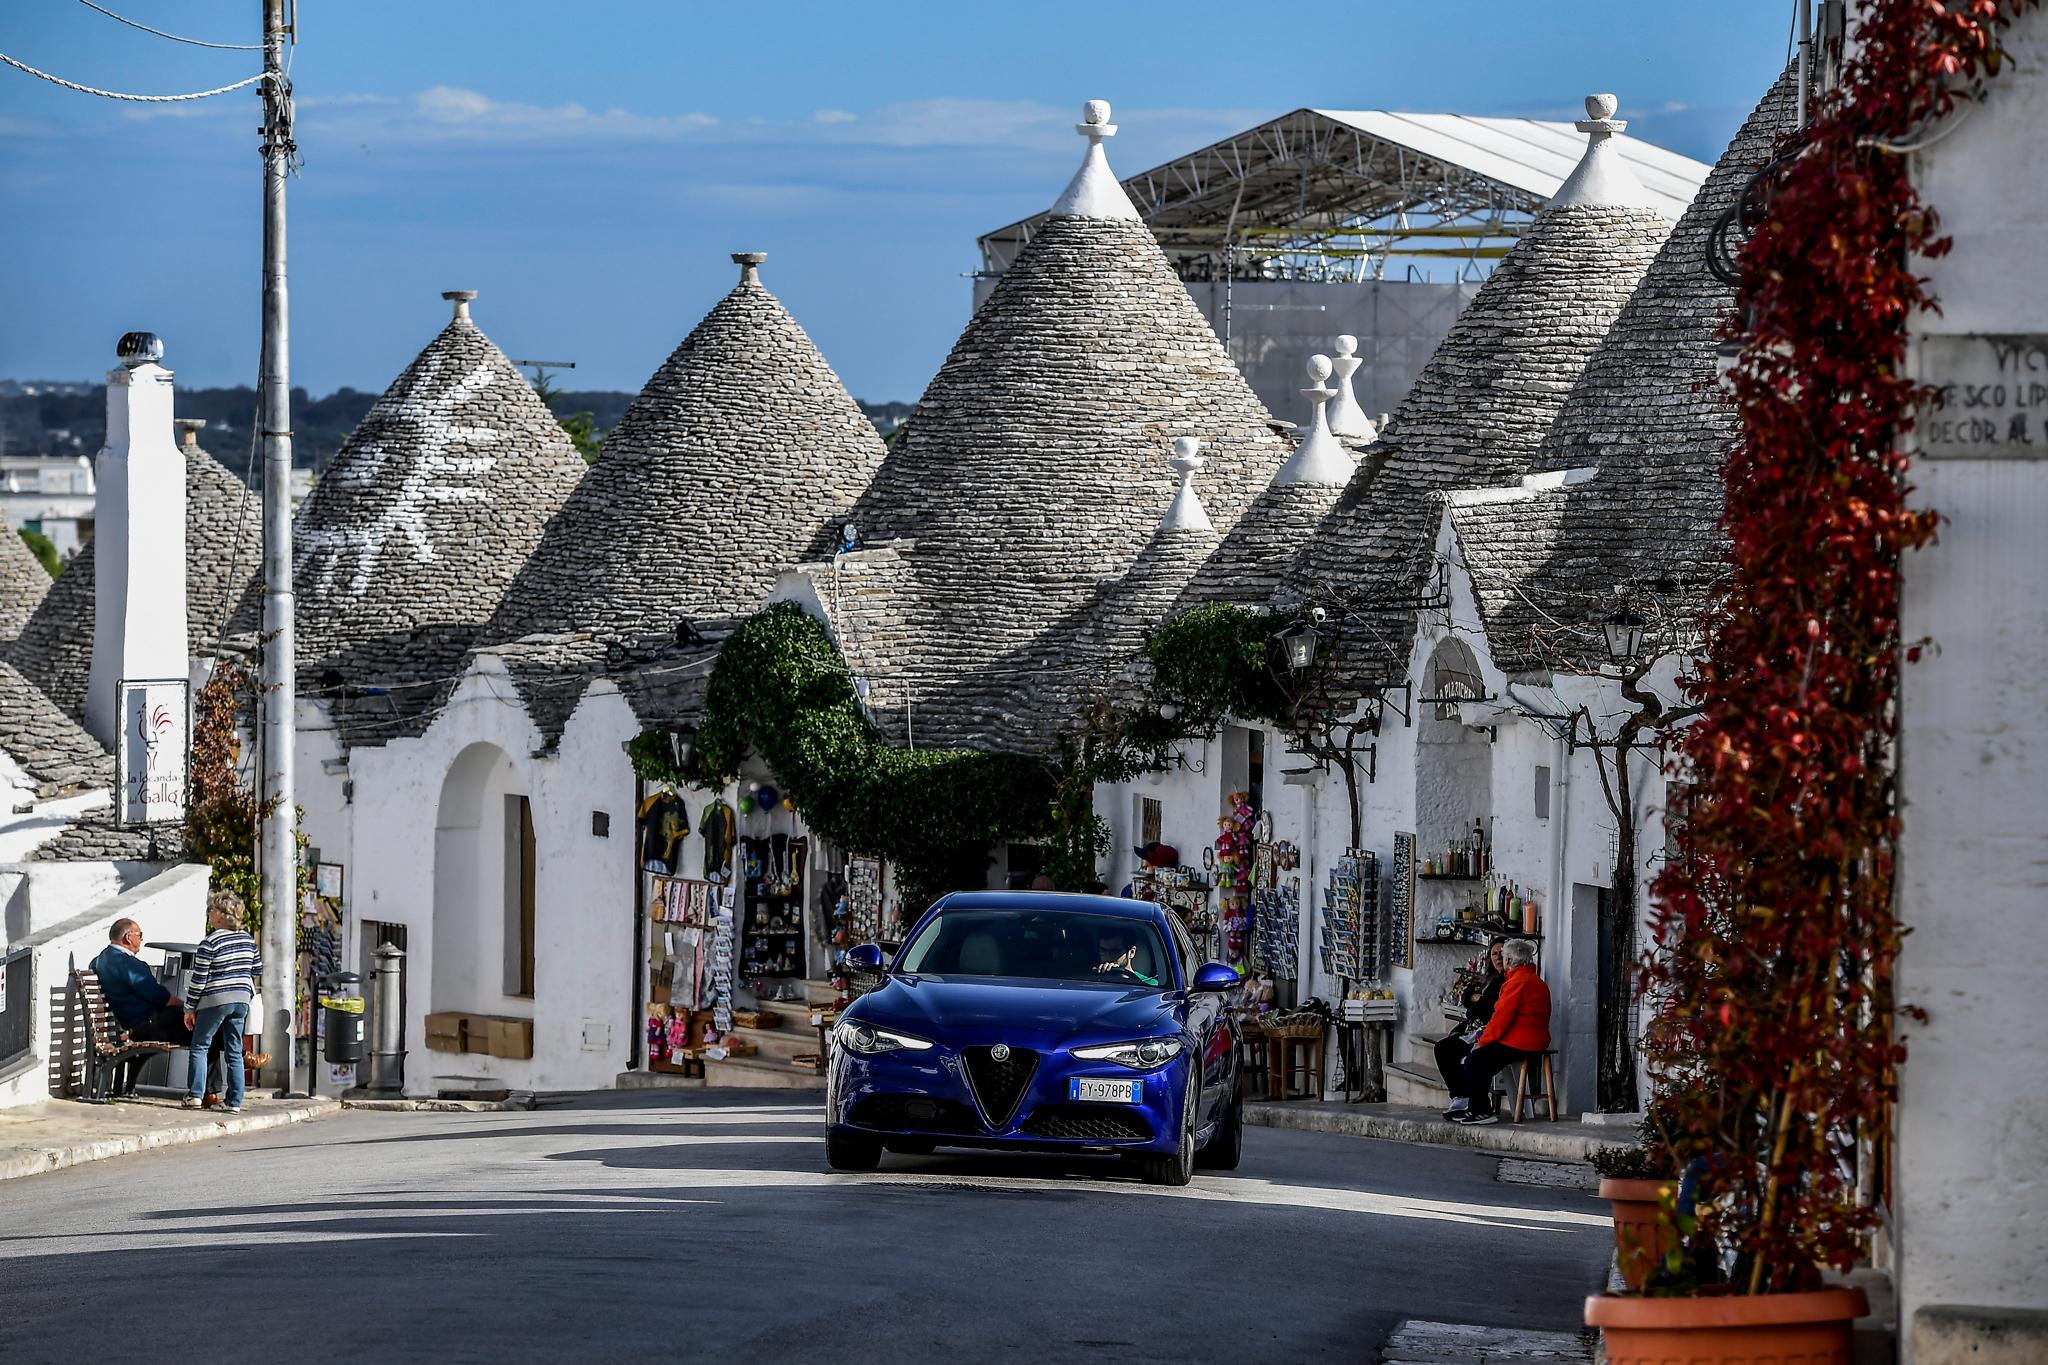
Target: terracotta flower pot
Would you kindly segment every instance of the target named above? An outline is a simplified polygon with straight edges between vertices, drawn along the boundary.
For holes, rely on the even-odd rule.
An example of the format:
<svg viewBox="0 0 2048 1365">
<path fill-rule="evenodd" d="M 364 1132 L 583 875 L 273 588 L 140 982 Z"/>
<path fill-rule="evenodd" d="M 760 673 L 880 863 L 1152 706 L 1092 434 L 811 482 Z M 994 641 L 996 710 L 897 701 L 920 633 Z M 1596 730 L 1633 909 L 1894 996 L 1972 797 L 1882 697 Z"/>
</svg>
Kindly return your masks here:
<svg viewBox="0 0 2048 1365">
<path fill-rule="evenodd" d="M 1586 1300 L 1585 1322 L 1602 1330 L 1608 1365 L 1664 1365 L 1670 1361 L 1700 1361 L 1723 1365 L 1769 1362 L 1773 1365 L 1851 1365 L 1853 1322 L 1868 1311 L 1867 1297 L 1861 1289 L 1834 1288 L 1808 1293 L 1669 1298 L 1601 1295 Z"/>
<path fill-rule="evenodd" d="M 1656 1265 L 1676 1242 L 1675 1230 L 1660 1220 L 1661 1191 L 1675 1182 L 1663 1179 L 1602 1178 L 1598 1194 L 1610 1202 L 1615 1230 L 1618 1264 L 1623 1279 L 1630 1290 L 1642 1291 Z"/>
</svg>

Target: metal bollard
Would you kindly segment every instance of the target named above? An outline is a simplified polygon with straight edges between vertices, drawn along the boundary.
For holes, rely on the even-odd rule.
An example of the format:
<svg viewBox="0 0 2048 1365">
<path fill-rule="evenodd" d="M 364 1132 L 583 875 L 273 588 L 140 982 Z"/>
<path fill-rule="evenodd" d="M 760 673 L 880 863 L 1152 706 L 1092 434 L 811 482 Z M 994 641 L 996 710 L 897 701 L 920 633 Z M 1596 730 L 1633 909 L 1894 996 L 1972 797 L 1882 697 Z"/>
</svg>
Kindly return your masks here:
<svg viewBox="0 0 2048 1365">
<path fill-rule="evenodd" d="M 404 1061 L 403 989 L 406 953 L 401 949 L 387 943 L 376 950 L 371 1007 L 374 1036 L 371 1058 L 370 1093 L 394 1096 L 402 1093 Z"/>
</svg>

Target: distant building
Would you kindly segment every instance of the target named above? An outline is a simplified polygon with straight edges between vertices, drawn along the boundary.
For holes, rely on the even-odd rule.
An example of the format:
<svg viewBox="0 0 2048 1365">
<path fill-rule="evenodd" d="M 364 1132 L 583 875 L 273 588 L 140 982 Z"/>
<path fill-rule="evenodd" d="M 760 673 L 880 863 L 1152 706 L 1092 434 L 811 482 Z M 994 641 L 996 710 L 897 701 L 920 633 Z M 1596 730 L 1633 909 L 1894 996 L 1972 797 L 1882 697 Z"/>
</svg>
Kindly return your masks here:
<svg viewBox="0 0 2048 1365">
<path fill-rule="evenodd" d="M 91 460 L 83 454 L 39 454 L 31 455 L 0 455 L 0 515 L 11 530 L 33 529 L 48 537 L 66 559 L 75 554 L 93 534 L 96 488 Z"/>
</svg>

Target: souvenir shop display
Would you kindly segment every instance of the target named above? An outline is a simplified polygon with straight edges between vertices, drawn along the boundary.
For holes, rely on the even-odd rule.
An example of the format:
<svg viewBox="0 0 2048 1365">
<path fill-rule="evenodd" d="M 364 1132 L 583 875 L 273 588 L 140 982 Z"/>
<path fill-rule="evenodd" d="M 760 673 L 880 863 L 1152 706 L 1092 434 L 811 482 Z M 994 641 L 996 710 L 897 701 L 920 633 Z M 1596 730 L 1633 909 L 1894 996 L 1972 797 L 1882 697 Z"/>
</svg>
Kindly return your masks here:
<svg viewBox="0 0 2048 1365">
<path fill-rule="evenodd" d="M 647 1058 L 650 1069 L 689 1075 L 701 1074 L 700 1060 L 712 1022 L 712 927 L 721 898 L 730 893 L 708 880 L 652 877 L 647 902 L 649 930 L 647 1029 Z"/>
<path fill-rule="evenodd" d="M 1205 871 L 1182 865 L 1159 866 L 1145 865 L 1132 876 L 1131 893 L 1135 898 L 1165 905 L 1177 915 L 1190 934 L 1206 952 L 1207 940 L 1216 931 L 1217 919 L 1208 902 L 1213 888 Z M 1213 867 L 1213 849 L 1204 849 L 1205 861 Z"/>
<path fill-rule="evenodd" d="M 730 890 L 725 890 L 717 899 L 713 915 L 710 966 L 712 1021 L 706 1036 L 705 1056 L 716 1061 L 733 1054 L 725 1036 L 733 1027 L 733 1004 L 735 932 L 733 898 Z"/>
<path fill-rule="evenodd" d="M 1218 820 L 1219 834 L 1214 844 L 1216 886 L 1219 892 L 1219 914 L 1222 933 L 1222 958 L 1234 965 L 1244 960 L 1248 947 L 1251 916 L 1251 897 L 1256 866 L 1254 831 L 1260 817 L 1250 803 L 1249 792 L 1239 791 L 1228 796 L 1229 812 Z"/>
<path fill-rule="evenodd" d="M 1424 855 L 1423 865 L 1418 875 L 1428 880 L 1475 880 L 1485 878 L 1491 870 L 1492 851 L 1483 829 L 1483 822 L 1475 817 L 1472 830 L 1468 833 L 1447 840 L 1440 850 L 1432 850 Z"/>
<path fill-rule="evenodd" d="M 741 881 L 745 896 L 739 972 L 744 978 L 759 979 L 802 977 L 805 969 L 805 947 L 803 937 L 805 877 L 809 846 L 808 838 L 785 832 L 759 837 L 745 837 L 740 842 Z"/>
<path fill-rule="evenodd" d="M 848 860 L 845 876 L 845 896 L 847 908 L 846 928 L 850 941 L 846 946 L 882 941 L 883 935 L 883 867 L 879 858 L 853 857 Z"/>
<path fill-rule="evenodd" d="M 1535 901 L 1514 882 L 1494 872 L 1488 872 L 1478 879 L 1482 884 L 1470 899 L 1452 909 L 1441 911 L 1435 916 L 1427 938 L 1435 942 L 1477 944 L 1501 937 L 1540 939 L 1540 920 Z"/>
<path fill-rule="evenodd" d="M 1388 964 L 1394 967 L 1412 967 L 1412 942 L 1416 888 L 1415 835 L 1411 832 L 1397 832 L 1395 836 L 1389 887 L 1386 943 Z"/>
<path fill-rule="evenodd" d="M 641 804 L 637 813 L 641 866 L 644 871 L 667 877 L 677 876 L 681 871 L 682 848 L 690 832 L 690 814 L 683 800 L 670 788 L 663 786 L 648 796 Z"/>
<path fill-rule="evenodd" d="M 1281 980 L 1294 980 L 1298 971 L 1298 930 L 1301 902 L 1301 878 L 1294 875 L 1285 884 L 1255 888 L 1252 894 L 1253 931 L 1252 946 L 1252 967 L 1260 974 Z"/>
<path fill-rule="evenodd" d="M 1379 867 L 1376 853 L 1350 848 L 1333 863 L 1325 897 L 1319 948 L 1320 960 L 1326 973 L 1349 981 L 1378 977 L 1382 940 L 1379 907 Z"/>
<path fill-rule="evenodd" d="M 721 799 L 707 804 L 703 809 L 698 828 L 703 838 L 702 875 L 705 880 L 723 884 L 731 877 L 730 863 L 737 832 L 737 821 L 732 807 Z"/>
</svg>

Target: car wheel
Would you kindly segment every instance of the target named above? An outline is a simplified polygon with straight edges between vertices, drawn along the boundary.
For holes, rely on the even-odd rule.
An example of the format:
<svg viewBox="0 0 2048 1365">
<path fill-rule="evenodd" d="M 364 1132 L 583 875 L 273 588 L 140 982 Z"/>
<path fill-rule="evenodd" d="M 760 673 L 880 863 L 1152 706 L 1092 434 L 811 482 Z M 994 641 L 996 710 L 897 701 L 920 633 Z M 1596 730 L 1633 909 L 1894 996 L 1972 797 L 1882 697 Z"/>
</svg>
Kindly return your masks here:
<svg viewBox="0 0 2048 1365">
<path fill-rule="evenodd" d="M 910 1137 L 901 1137 L 886 1139 L 884 1145 L 888 1152 L 901 1155 L 926 1156 L 933 1154 L 936 1148 L 936 1142 L 930 1139 Z"/>
<path fill-rule="evenodd" d="M 837 1171 L 874 1171 L 879 1167 L 882 1148 L 881 1140 L 855 1134 L 828 1133 L 826 1139 L 826 1154 L 829 1167 Z"/>
<path fill-rule="evenodd" d="M 1177 1149 L 1172 1154 L 1150 1156 L 1145 1165 L 1144 1178 L 1149 1183 L 1167 1186 L 1186 1186 L 1191 1182 L 1195 1163 L 1195 1128 L 1196 1110 L 1194 1102 L 1195 1082 L 1190 1080 Z"/>
<path fill-rule="evenodd" d="M 1233 1099 L 1220 1121 L 1216 1131 L 1199 1153 L 1198 1162 L 1205 1168 L 1226 1171 L 1236 1170 L 1240 1163 L 1242 1150 L 1243 1104 L 1241 1095 Z"/>
</svg>

